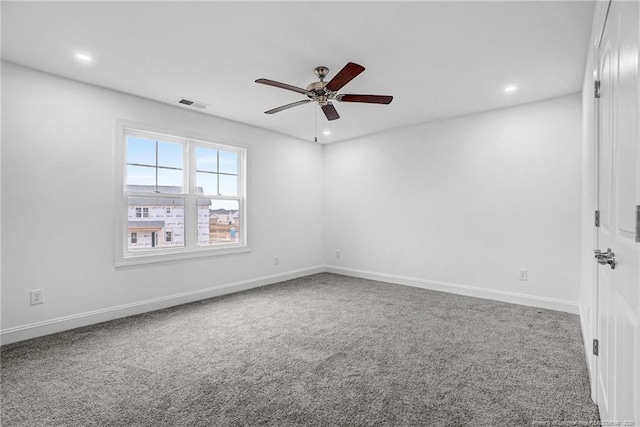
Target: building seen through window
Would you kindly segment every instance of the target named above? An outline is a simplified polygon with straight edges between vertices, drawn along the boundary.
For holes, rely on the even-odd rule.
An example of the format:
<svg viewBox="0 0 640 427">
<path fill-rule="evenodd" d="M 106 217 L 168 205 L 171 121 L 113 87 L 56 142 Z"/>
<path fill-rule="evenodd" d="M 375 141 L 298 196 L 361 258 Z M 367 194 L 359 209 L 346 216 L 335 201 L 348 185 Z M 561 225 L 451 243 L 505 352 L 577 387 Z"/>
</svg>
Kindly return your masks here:
<svg viewBox="0 0 640 427">
<path fill-rule="evenodd" d="M 145 196 L 141 197 L 128 197 L 128 238 L 130 250 L 169 247 L 183 247 L 185 240 L 185 212 L 183 199 L 179 198 L 153 197 Z M 225 243 L 240 243 L 240 215 L 238 203 L 234 201 L 219 201 L 208 198 L 199 198 L 197 205 L 197 246 L 206 246 Z M 162 194 L 175 194 L 181 191 L 181 187 L 159 186 L 128 186 L 128 191 L 141 192 L 158 188 Z M 196 194 L 203 194 L 202 188 L 196 188 Z"/>
</svg>

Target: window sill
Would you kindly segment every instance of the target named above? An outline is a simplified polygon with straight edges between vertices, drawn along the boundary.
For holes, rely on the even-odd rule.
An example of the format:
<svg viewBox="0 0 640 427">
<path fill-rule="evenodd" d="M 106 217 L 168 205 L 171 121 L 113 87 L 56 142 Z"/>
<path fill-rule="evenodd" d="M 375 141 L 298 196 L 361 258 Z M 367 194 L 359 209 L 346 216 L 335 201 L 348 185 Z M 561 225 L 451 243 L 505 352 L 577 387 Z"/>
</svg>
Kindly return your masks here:
<svg viewBox="0 0 640 427">
<path fill-rule="evenodd" d="M 244 247 L 228 248 L 191 250 L 187 251 L 184 250 L 167 253 L 154 253 L 138 254 L 125 257 L 122 259 L 117 259 L 115 263 L 115 268 L 122 267 L 150 264 L 171 262 L 184 260 L 204 258 L 238 254 L 251 252 L 250 248 L 243 246 Z"/>
</svg>

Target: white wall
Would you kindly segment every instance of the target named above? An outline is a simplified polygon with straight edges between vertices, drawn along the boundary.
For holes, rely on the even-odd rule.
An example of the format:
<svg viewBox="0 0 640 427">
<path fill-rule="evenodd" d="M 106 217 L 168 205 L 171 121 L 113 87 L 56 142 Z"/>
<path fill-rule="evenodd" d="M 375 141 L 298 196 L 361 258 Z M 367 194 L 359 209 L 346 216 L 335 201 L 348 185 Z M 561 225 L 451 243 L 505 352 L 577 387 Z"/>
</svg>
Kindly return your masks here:
<svg viewBox="0 0 640 427">
<path fill-rule="evenodd" d="M 325 261 L 330 271 L 576 312 L 579 294 L 581 187 L 581 101 L 579 93 L 563 97 L 516 107 L 405 128 L 326 146 L 324 167 L 325 185 Z M 528 268 L 529 281 L 518 281 L 518 268 Z M 341 250 L 341 259 L 336 259 L 335 250 Z"/>
<path fill-rule="evenodd" d="M 577 312 L 580 267 L 581 113 L 579 94 L 506 109 L 399 129 L 323 147 L 235 122 L 68 80 L 3 62 L 2 89 L 2 251 L 2 341 L 7 342 L 320 271 L 326 262 L 329 271 L 509 301 Z M 114 121 L 116 117 L 189 132 L 216 141 L 235 144 L 249 149 L 248 221 L 251 253 L 171 263 L 115 269 L 113 265 L 113 179 Z M 29 289 L 45 289 L 45 305 L 29 306 Z M 518 268 L 529 269 L 529 281 L 517 281 Z M 280 266 L 273 265 L 273 256 L 280 256 Z M 341 259 L 335 259 L 335 249 L 341 250 Z"/>
<path fill-rule="evenodd" d="M 3 63 L 2 78 L 2 316 L 3 343 L 186 301 L 320 271 L 323 263 L 322 244 L 322 147 L 246 125 L 49 75 L 8 63 Z M 240 146 L 248 149 L 248 234 L 251 253 L 137 267 L 114 268 L 114 187 L 114 118 L 121 118 L 199 135 L 206 139 Z M 45 305 L 30 306 L 28 291 L 39 288 L 45 290 Z M 280 256 L 280 265 L 274 266 L 274 255 Z M 224 289 L 210 289 L 230 284 L 235 285 Z"/>
</svg>

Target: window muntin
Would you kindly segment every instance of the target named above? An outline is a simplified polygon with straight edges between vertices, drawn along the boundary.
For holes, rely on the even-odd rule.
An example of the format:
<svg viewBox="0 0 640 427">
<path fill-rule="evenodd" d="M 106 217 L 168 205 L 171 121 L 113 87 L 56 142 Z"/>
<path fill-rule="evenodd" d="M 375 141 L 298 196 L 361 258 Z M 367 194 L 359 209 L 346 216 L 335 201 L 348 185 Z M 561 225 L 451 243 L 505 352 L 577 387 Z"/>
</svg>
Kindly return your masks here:
<svg viewBox="0 0 640 427">
<path fill-rule="evenodd" d="M 201 187 L 204 195 L 215 195 L 238 196 L 238 153 L 229 151 L 220 150 L 216 150 L 204 147 L 196 147 L 196 186 Z"/>
<path fill-rule="evenodd" d="M 163 187 L 179 187 L 179 192 L 183 192 L 184 172 L 184 144 L 164 141 L 157 138 L 152 138 L 128 135 L 126 139 L 127 149 L 127 186 L 139 186 L 138 191 L 163 192 Z"/>
<path fill-rule="evenodd" d="M 123 234 L 129 238 L 124 241 L 121 264 L 138 263 L 134 260 L 145 258 L 142 262 L 156 262 L 148 259 L 159 256 L 163 259 L 171 259 L 170 254 L 185 258 L 232 251 L 246 247 L 246 236 L 240 227 L 245 224 L 243 176 L 245 153 L 243 149 L 178 137 L 174 137 L 123 127 L 123 182 L 126 211 Z"/>
</svg>

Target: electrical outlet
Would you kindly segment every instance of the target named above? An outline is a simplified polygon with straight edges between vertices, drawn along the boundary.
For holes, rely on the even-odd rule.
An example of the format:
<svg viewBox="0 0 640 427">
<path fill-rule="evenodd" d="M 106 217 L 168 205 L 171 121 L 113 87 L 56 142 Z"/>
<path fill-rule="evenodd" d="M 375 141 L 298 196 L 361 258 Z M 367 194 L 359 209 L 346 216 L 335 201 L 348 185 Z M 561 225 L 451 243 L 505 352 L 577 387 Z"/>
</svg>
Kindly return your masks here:
<svg viewBox="0 0 640 427">
<path fill-rule="evenodd" d="M 44 302 L 44 290 L 42 289 L 38 289 L 36 290 L 31 290 L 30 293 L 30 301 L 31 305 L 43 304 Z"/>
<path fill-rule="evenodd" d="M 519 269 L 518 272 L 518 280 L 523 281 L 527 281 L 528 279 L 528 270 L 526 269 Z"/>
<path fill-rule="evenodd" d="M 336 250 L 336 259 L 340 259 L 341 257 L 341 252 L 340 250 Z"/>
<path fill-rule="evenodd" d="M 274 259 L 274 265 L 279 265 L 279 256 L 275 256 Z"/>
</svg>

